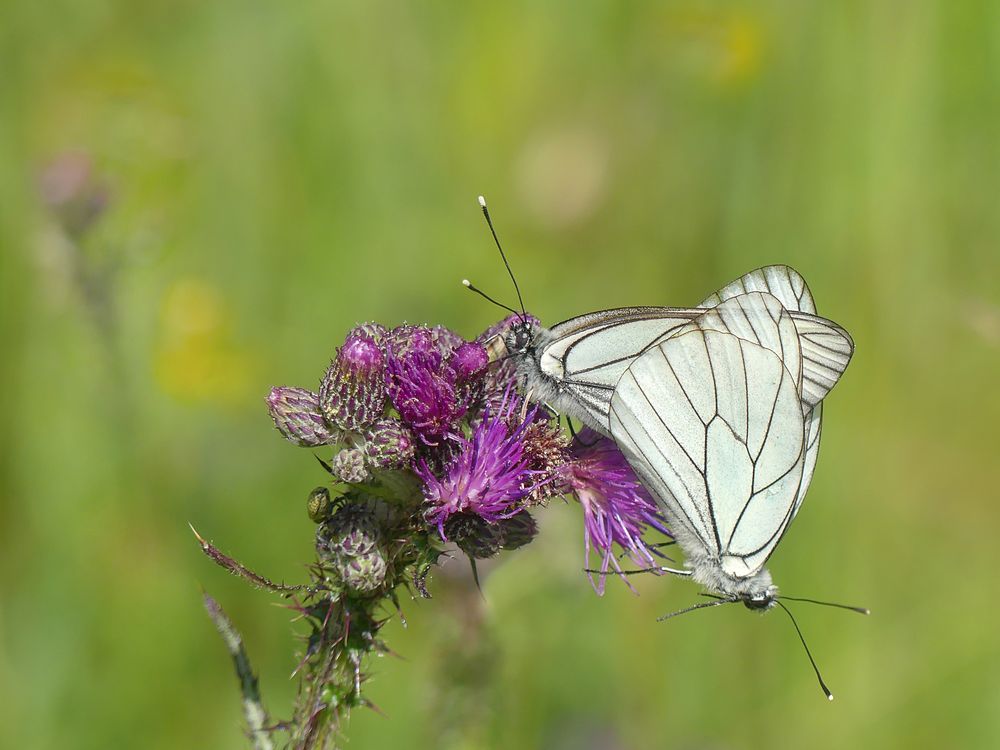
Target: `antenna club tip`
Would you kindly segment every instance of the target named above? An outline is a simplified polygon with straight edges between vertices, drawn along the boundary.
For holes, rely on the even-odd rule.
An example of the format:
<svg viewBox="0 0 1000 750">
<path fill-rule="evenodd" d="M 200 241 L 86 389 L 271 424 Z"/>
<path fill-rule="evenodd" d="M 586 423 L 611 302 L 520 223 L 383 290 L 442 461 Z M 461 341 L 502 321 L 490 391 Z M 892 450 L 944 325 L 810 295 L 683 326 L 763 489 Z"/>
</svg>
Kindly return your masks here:
<svg viewBox="0 0 1000 750">
<path fill-rule="evenodd" d="M 487 206 L 485 197 L 483 195 L 479 195 L 478 198 L 478 202 L 481 207 L 485 209 Z"/>
<path fill-rule="evenodd" d="M 867 608 L 863 608 L 862 613 L 865 615 L 869 615 L 871 614 L 871 610 Z"/>
<path fill-rule="evenodd" d="M 466 287 L 471 287 L 471 282 L 467 279 L 462 279 L 461 283 Z"/>
<path fill-rule="evenodd" d="M 832 693 L 828 693 L 827 696 L 828 700 L 832 702 L 834 699 L 834 697 Z"/>
</svg>

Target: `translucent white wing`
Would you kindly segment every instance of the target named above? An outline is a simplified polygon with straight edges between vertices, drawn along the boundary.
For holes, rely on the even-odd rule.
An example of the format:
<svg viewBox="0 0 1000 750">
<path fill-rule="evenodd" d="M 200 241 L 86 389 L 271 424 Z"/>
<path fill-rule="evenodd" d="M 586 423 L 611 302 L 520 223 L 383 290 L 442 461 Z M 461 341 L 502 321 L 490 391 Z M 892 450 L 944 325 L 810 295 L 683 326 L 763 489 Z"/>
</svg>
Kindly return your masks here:
<svg viewBox="0 0 1000 750">
<path fill-rule="evenodd" d="M 560 323 L 540 333 L 536 342 L 539 369 L 545 375 L 559 383 L 563 398 L 563 410 L 603 434 L 609 434 L 608 417 L 611 395 L 618 380 L 634 359 L 656 342 L 704 312 L 698 309 L 653 307 L 649 308 L 621 308 L 583 315 Z"/>
<path fill-rule="evenodd" d="M 636 359 L 622 376 L 611 399 L 609 420 L 611 433 L 648 489 L 658 498 L 682 547 L 689 556 L 708 556 L 719 561 L 720 568 L 734 577 L 746 577 L 758 572 L 780 539 L 794 513 L 804 477 L 806 433 L 799 393 L 792 375 L 772 349 L 726 332 L 696 328 L 656 344 Z"/>
<path fill-rule="evenodd" d="M 803 362 L 803 378 L 801 387 L 804 403 L 809 409 L 818 404 L 832 388 L 845 370 L 853 353 L 853 341 L 845 330 L 831 321 L 816 317 L 816 305 L 807 284 L 800 274 L 788 266 L 774 265 L 755 270 L 730 283 L 700 303 L 700 307 L 714 307 L 729 299 L 752 292 L 765 292 L 775 297 L 788 311 L 808 314 L 794 317 L 800 337 Z"/>
<path fill-rule="evenodd" d="M 713 307 L 730 298 L 752 292 L 765 292 L 777 298 L 787 310 L 816 314 L 816 307 L 810 291 L 803 277 L 791 267 L 783 265 L 771 265 L 752 271 L 730 283 L 703 301 L 698 307 Z"/>
<path fill-rule="evenodd" d="M 793 511 L 797 513 L 811 480 L 817 460 L 822 428 L 822 406 L 819 402 L 829 391 L 846 368 L 853 353 L 853 342 L 844 329 L 831 323 L 832 336 L 827 336 L 825 331 L 814 331 L 810 318 L 798 317 L 795 324 L 800 334 L 800 351 L 805 363 L 806 376 L 802 379 L 803 402 L 812 409 L 806 415 L 806 452 L 803 483 Z M 757 269 L 730 283 L 701 303 L 699 307 L 715 307 L 728 299 L 754 291 L 765 291 L 778 299 L 787 310 L 815 315 L 817 311 L 814 299 L 804 278 L 789 266 L 775 265 Z M 815 386 L 813 379 L 820 380 L 821 389 Z M 822 348 L 833 348 L 832 352 L 824 352 Z"/>
<path fill-rule="evenodd" d="M 813 315 L 815 305 L 802 277 L 787 266 L 770 266 L 750 273 L 731 283 L 703 302 L 700 308 L 642 307 L 614 309 L 582 315 L 540 331 L 535 344 L 540 373 L 559 385 L 559 409 L 606 435 L 610 434 L 608 416 L 611 397 L 615 386 L 632 361 L 651 347 L 682 330 L 685 325 L 704 314 L 704 306 L 713 306 L 755 290 L 775 298 L 789 311 L 800 340 L 801 364 L 789 363 L 802 394 L 804 411 L 809 411 L 826 395 L 848 363 L 853 347 L 850 337 L 836 324 Z M 729 318 L 715 324 L 717 330 L 739 329 L 752 340 L 752 323 L 734 307 Z M 773 316 L 774 306 L 769 304 L 764 311 Z M 755 309 L 759 299 L 743 307 Z M 742 328 L 743 323 L 749 323 L 750 329 Z M 780 350 L 780 341 L 772 342 Z M 787 342 L 787 329 L 782 340 Z"/>
</svg>

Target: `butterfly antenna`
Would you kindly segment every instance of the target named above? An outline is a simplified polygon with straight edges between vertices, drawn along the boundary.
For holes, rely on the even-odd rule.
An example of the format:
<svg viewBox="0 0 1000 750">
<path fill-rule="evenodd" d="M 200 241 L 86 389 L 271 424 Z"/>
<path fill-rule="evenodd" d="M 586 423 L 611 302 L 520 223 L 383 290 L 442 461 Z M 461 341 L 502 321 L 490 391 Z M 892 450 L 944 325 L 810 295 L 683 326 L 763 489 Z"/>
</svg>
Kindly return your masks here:
<svg viewBox="0 0 1000 750">
<path fill-rule="evenodd" d="M 518 312 L 512 308 L 504 304 L 499 302 L 475 286 L 467 279 L 463 279 L 462 284 L 471 291 L 479 295 L 491 303 L 516 315 L 521 316 Z"/>
<path fill-rule="evenodd" d="M 713 607 L 725 604 L 735 603 L 740 600 L 734 599 L 718 598 L 717 600 L 709 602 L 702 602 L 657 618 L 657 622 L 661 622 L 686 613 L 700 609 Z"/>
<path fill-rule="evenodd" d="M 803 598 L 791 597 L 782 595 L 780 598 L 785 600 L 812 603 L 819 605 L 839 608 L 849 610 L 860 614 L 867 615 L 871 614 L 870 609 L 863 607 L 854 606 L 811 599 L 809 598 Z"/>
<path fill-rule="evenodd" d="M 484 196 L 480 195 L 478 201 L 491 233 L 505 266 L 514 286 L 518 299 L 521 310 L 520 314 L 523 321 L 526 314 L 521 293 L 507 258 L 503 250 L 488 209 L 486 201 Z"/>
<path fill-rule="evenodd" d="M 780 601 L 777 599 L 775 603 L 784 610 L 790 619 L 798 635 L 813 668 L 820 685 L 828 700 L 833 701 L 833 695 L 823 680 L 817 665 L 807 645 L 803 635 L 794 617 L 788 608 Z"/>
</svg>

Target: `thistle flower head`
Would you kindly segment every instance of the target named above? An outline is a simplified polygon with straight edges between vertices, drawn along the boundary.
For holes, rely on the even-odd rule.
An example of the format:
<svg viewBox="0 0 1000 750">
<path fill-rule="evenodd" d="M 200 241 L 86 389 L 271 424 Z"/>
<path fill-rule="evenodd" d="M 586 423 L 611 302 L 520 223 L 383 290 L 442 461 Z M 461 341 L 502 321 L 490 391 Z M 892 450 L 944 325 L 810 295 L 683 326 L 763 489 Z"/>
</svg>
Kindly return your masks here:
<svg viewBox="0 0 1000 750">
<path fill-rule="evenodd" d="M 603 594 L 606 574 L 611 567 L 621 572 L 613 551 L 614 544 L 618 544 L 638 567 L 655 566 L 654 548 L 641 538 L 648 527 L 669 535 L 655 502 L 636 477 L 615 443 L 587 427 L 578 434 L 570 449 L 570 459 L 558 469 L 559 476 L 580 502 L 584 512 L 584 530 L 587 568 L 592 548 L 601 556 L 600 574 L 596 582 L 592 576 L 590 581 L 598 594 Z"/>
<path fill-rule="evenodd" d="M 470 439 L 457 438 L 459 450 L 445 468 L 442 477 L 435 476 L 426 460 L 419 461 L 414 469 L 424 484 L 425 509 L 424 517 L 429 525 L 435 526 L 443 539 L 448 539 L 444 523 L 453 515 L 464 512 L 474 513 L 490 524 L 515 515 L 521 510 L 520 501 L 534 489 L 535 477 L 529 467 L 529 458 L 525 453 L 523 438 L 529 420 L 515 427 L 510 427 L 510 420 L 521 401 L 508 391 L 508 397 L 502 409 L 482 420 L 475 428 Z"/>
<path fill-rule="evenodd" d="M 340 434 L 326 423 L 320 409 L 319 396 L 315 393 L 306 389 L 293 387 L 273 387 L 267 397 L 267 408 L 276 428 L 287 440 L 303 447 L 315 447 L 339 442 Z"/>
<path fill-rule="evenodd" d="M 428 328 L 406 326 L 394 330 L 389 337 L 385 378 L 388 395 L 403 421 L 428 445 L 438 445 L 443 438 L 456 434 L 457 423 L 465 414 L 469 405 L 465 390 L 458 388 L 458 376 Z"/>
<path fill-rule="evenodd" d="M 362 429 L 382 416 L 385 402 L 384 362 L 385 356 L 378 340 L 379 331 L 369 323 L 352 330 L 324 375 L 320 388 L 320 408 L 327 421 L 344 429 L 354 431 Z"/>
</svg>

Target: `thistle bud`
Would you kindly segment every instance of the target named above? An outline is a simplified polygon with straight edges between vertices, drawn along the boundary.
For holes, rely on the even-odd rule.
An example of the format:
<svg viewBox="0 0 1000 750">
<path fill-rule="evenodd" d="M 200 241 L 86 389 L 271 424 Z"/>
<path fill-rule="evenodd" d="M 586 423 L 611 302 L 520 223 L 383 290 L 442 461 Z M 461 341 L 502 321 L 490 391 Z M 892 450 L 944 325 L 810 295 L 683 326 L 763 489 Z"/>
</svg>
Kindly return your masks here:
<svg viewBox="0 0 1000 750">
<path fill-rule="evenodd" d="M 497 524 L 501 527 L 503 536 L 502 549 L 511 551 L 530 543 L 537 533 L 537 525 L 533 517 L 525 510 L 509 518 L 501 521 Z"/>
<path fill-rule="evenodd" d="M 364 452 L 359 449 L 344 449 L 337 453 L 331 463 L 331 470 L 341 480 L 348 483 L 359 483 L 364 481 L 369 475 L 364 463 Z"/>
<path fill-rule="evenodd" d="M 314 489 L 310 494 L 307 501 L 307 511 L 311 520 L 317 523 L 324 521 L 329 516 L 332 506 L 332 502 L 329 490 L 325 487 L 320 486 Z"/>
<path fill-rule="evenodd" d="M 341 558 L 335 565 L 337 571 L 345 588 L 356 593 L 369 593 L 379 588 L 385 580 L 387 569 L 387 565 L 384 557 L 380 550 L 376 548 L 364 554 L 353 557 Z"/>
<path fill-rule="evenodd" d="M 413 432 L 401 422 L 391 419 L 385 419 L 375 422 L 365 433 L 365 455 L 372 466 L 379 468 L 404 468 L 414 456 L 415 448 L 415 438 Z"/>
<path fill-rule="evenodd" d="M 368 553 L 375 549 L 380 537 L 380 531 L 374 513 L 367 508 L 357 504 L 347 504 L 342 507 L 327 521 L 319 526 L 317 533 L 317 550 L 322 558 L 331 558 L 354 557 Z"/>
<path fill-rule="evenodd" d="M 463 512 L 454 515 L 444 524 L 444 532 L 448 539 L 456 544 L 465 554 L 474 559 L 484 559 L 494 556 L 500 550 L 503 543 L 503 528 L 500 524 L 490 523 L 474 513 Z"/>
<path fill-rule="evenodd" d="M 328 426 L 321 413 L 318 395 L 306 389 L 293 387 L 273 387 L 267 398 L 267 408 L 276 428 L 287 440 L 303 447 L 315 447 L 339 442 L 339 434 Z"/>
<path fill-rule="evenodd" d="M 351 332 L 326 371 L 320 386 L 319 401 L 322 413 L 329 422 L 347 430 L 357 431 L 367 426 L 382 416 L 385 402 L 384 357 L 382 349 L 378 341 L 366 332 L 370 325 Z"/>
</svg>

